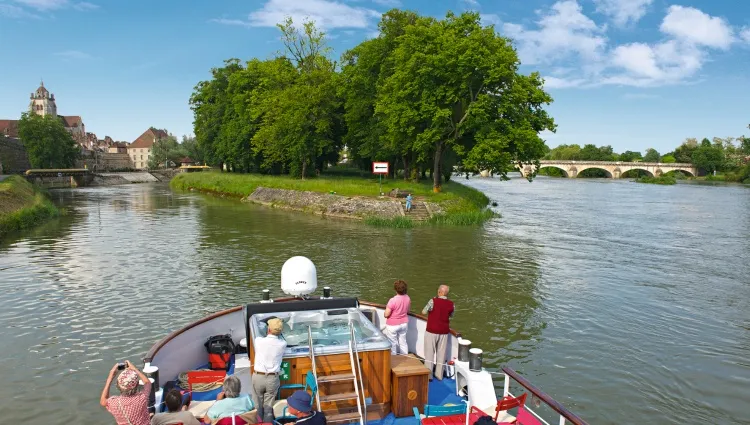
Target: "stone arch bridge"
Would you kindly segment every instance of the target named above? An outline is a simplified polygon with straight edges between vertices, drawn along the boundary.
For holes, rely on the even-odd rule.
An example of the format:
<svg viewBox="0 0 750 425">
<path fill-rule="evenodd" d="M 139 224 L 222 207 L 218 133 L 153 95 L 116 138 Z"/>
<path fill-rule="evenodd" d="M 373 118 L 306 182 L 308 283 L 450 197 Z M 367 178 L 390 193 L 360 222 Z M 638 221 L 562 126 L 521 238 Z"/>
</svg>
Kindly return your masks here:
<svg viewBox="0 0 750 425">
<path fill-rule="evenodd" d="M 698 170 L 693 164 L 685 163 L 659 163 L 637 162 L 601 161 L 569 161 L 541 160 L 539 169 L 550 167 L 562 170 L 566 177 L 570 178 L 574 178 L 583 171 L 589 169 L 598 169 L 603 170 L 607 173 L 609 178 L 620 179 L 625 172 L 633 170 L 641 170 L 653 177 L 657 177 L 671 171 L 681 171 L 694 176 L 698 176 Z M 527 164 L 523 166 L 515 165 L 524 177 L 534 170 L 535 166 Z"/>
</svg>

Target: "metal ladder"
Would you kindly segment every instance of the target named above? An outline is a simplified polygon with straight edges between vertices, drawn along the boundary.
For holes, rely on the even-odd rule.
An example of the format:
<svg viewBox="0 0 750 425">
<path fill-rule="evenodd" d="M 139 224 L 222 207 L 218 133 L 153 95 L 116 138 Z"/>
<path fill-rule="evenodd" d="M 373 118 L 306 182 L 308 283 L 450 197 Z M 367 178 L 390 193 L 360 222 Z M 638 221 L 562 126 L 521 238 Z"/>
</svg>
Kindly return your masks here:
<svg viewBox="0 0 750 425">
<path fill-rule="evenodd" d="M 356 400 L 357 410 L 356 412 L 343 413 L 330 415 L 326 415 L 326 419 L 327 423 L 350 423 L 358 419 L 360 425 L 365 425 L 366 419 L 366 403 L 364 399 L 364 389 L 360 390 L 363 386 L 362 374 L 358 359 L 359 358 L 353 324 L 350 320 L 348 325 L 350 336 L 348 343 L 350 363 L 350 373 L 347 372 L 324 376 L 318 376 L 316 368 L 316 363 L 312 335 L 311 327 L 308 325 L 308 341 L 310 349 L 310 357 L 312 365 L 312 371 L 318 386 L 316 397 L 318 411 L 321 411 L 321 402 L 332 402 L 348 400 Z M 354 392 L 347 392 L 321 395 L 320 383 L 347 382 L 353 382 Z"/>
</svg>

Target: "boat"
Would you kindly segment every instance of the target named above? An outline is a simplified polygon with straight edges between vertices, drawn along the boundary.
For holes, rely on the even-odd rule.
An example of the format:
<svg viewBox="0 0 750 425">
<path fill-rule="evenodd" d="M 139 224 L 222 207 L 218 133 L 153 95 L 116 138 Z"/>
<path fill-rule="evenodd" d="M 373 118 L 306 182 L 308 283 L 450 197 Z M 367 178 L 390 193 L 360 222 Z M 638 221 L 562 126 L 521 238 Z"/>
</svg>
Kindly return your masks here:
<svg viewBox="0 0 750 425">
<path fill-rule="evenodd" d="M 172 332 L 153 345 L 144 358 L 144 371 L 154 383 L 152 387 L 153 412 L 163 411 L 164 386 L 186 376 L 192 399 L 189 410 L 200 418 L 221 389 L 220 384 L 228 373 L 239 377 L 243 392 L 251 393 L 253 339 L 266 333 L 266 320 L 275 317 L 283 320 L 283 335 L 287 342 L 280 378 L 282 387 L 274 412 L 277 418 L 284 415 L 286 397 L 299 388 L 313 392 L 313 408 L 324 413 L 329 424 L 392 425 L 471 425 L 478 417 L 489 415 L 498 423 L 587 425 L 584 421 L 508 366 L 496 372 L 485 369 L 481 363 L 481 350 L 475 347 L 456 330 L 451 329 L 448 339 L 444 379 L 431 379 L 431 372 L 424 364 L 424 340 L 427 318 L 419 314 L 409 313 L 407 335 L 408 355 L 391 354 L 391 343 L 383 332 L 386 306 L 349 297 L 333 297 L 330 286 L 324 287 L 322 296 L 313 295 L 317 285 L 317 273 L 312 262 L 304 257 L 293 257 L 284 264 L 281 272 L 282 290 L 289 296 L 272 299 L 268 288 L 262 291 L 258 301 L 218 311 Z M 226 371 L 208 370 L 206 342 L 211 336 L 228 334 L 235 346 Z M 214 382 L 214 389 L 197 390 L 199 383 Z M 302 279 L 289 270 L 307 268 Z M 497 412 L 496 407 L 503 401 L 512 408 Z"/>
</svg>

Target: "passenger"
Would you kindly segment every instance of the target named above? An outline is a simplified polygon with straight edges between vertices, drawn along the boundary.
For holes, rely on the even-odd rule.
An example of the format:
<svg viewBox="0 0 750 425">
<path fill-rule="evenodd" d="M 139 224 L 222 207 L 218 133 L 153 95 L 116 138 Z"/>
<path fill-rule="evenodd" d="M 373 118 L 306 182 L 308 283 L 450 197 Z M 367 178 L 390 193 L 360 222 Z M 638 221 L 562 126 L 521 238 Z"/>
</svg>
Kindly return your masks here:
<svg viewBox="0 0 750 425">
<path fill-rule="evenodd" d="M 256 422 L 254 414 L 248 414 L 255 409 L 253 402 L 247 394 L 240 394 L 241 388 L 241 383 L 239 378 L 233 374 L 225 378 L 223 385 L 223 391 L 217 395 L 217 400 L 208 410 L 203 420 L 204 423 L 213 423 L 225 417 L 240 416 L 251 424 Z"/>
<path fill-rule="evenodd" d="M 256 337 L 254 343 L 255 350 L 254 359 L 254 372 L 252 378 L 252 383 L 254 391 L 254 400 L 258 410 L 258 416 L 268 423 L 273 422 L 273 406 L 280 384 L 279 374 L 283 355 L 287 345 L 286 341 L 281 336 L 283 325 L 282 319 L 272 318 L 267 321 L 267 337 Z"/>
<path fill-rule="evenodd" d="M 312 399 L 309 393 L 303 390 L 297 390 L 287 400 L 288 412 L 297 418 L 295 424 L 314 425 L 326 425 L 327 422 L 324 413 L 312 410 Z"/>
<path fill-rule="evenodd" d="M 399 354 L 408 355 L 408 348 L 406 338 L 408 319 L 408 314 L 411 302 L 410 298 L 407 294 L 407 283 L 401 279 L 394 282 L 394 288 L 397 294 L 388 301 L 384 315 L 386 319 L 386 323 L 385 334 L 391 342 L 391 352 L 395 355 Z"/>
<path fill-rule="evenodd" d="M 424 339 L 425 364 L 432 373 L 434 360 L 434 377 L 441 381 L 443 377 L 443 366 L 445 362 L 448 337 L 450 330 L 450 318 L 452 318 L 454 311 L 454 303 L 447 298 L 450 288 L 446 285 L 440 285 L 438 291 L 437 297 L 430 299 L 426 306 L 422 311 L 422 314 L 427 314 L 428 317 Z"/>
<path fill-rule="evenodd" d="M 148 410 L 148 404 L 151 388 L 151 383 L 148 378 L 129 361 L 125 361 L 125 368 L 116 379 L 117 386 L 120 392 L 119 396 L 109 396 L 109 390 L 115 375 L 118 369 L 119 363 L 115 364 L 111 369 L 100 398 L 100 404 L 113 415 L 116 421 L 117 425 L 150 425 L 150 414 Z M 138 391 L 139 378 L 144 384 L 143 389 Z"/>
<path fill-rule="evenodd" d="M 179 389 L 171 389 L 165 396 L 164 402 L 167 408 L 168 412 L 157 414 L 151 418 L 151 425 L 171 425 L 175 424 L 192 425 L 200 425 L 201 423 L 190 412 L 186 411 L 187 406 L 183 405 L 182 394 Z"/>
</svg>

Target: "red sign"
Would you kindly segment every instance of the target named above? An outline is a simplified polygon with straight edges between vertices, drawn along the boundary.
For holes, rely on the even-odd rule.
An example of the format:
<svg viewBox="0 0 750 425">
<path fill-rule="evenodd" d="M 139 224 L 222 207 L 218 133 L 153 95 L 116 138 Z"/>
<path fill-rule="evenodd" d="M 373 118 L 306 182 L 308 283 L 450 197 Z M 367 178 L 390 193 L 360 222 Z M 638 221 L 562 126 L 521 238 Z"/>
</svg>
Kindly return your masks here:
<svg viewBox="0 0 750 425">
<path fill-rule="evenodd" d="M 373 173 L 376 174 L 388 174 L 389 172 L 389 163 L 387 162 L 373 162 Z"/>
</svg>

